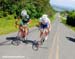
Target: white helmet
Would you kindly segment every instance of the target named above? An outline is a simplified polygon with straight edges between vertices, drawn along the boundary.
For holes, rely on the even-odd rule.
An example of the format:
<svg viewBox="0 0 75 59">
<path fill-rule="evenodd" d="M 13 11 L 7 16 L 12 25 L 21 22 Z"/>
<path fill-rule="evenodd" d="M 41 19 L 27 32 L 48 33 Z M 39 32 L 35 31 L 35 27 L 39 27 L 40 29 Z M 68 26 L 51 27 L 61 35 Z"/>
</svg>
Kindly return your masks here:
<svg viewBox="0 0 75 59">
<path fill-rule="evenodd" d="M 41 16 L 44 18 L 47 18 L 48 16 L 49 15 L 45 14 Z"/>
<path fill-rule="evenodd" d="M 41 19 L 45 21 L 48 17 L 49 16 L 45 14 L 44 15 L 43 14 L 41 18 L 43 18 Z"/>
<path fill-rule="evenodd" d="M 26 10 L 22 10 L 21 15 L 23 17 L 25 17 L 27 15 L 27 11 Z"/>
</svg>

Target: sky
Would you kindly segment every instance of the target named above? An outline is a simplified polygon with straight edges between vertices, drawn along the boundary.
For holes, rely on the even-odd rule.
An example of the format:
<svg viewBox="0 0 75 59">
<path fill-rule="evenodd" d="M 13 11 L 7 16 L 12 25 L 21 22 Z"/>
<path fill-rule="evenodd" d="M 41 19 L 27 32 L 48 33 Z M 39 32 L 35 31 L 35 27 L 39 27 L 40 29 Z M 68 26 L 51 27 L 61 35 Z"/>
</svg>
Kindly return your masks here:
<svg viewBox="0 0 75 59">
<path fill-rule="evenodd" d="M 66 8 L 71 8 L 75 10 L 75 0 L 50 0 L 51 5 L 54 6 L 58 6 Z"/>
</svg>

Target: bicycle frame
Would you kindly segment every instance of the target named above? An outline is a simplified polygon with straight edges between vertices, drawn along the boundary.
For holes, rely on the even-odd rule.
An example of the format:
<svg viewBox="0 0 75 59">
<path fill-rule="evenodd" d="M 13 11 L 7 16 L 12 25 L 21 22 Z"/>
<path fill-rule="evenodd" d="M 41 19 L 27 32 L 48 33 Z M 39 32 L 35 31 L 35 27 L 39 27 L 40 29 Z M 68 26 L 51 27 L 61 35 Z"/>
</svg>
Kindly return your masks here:
<svg viewBox="0 0 75 59">
<path fill-rule="evenodd" d="M 32 47 L 36 52 L 39 48 L 41 44 L 42 45 L 44 41 L 42 40 L 45 40 L 45 35 L 46 37 L 45 33 L 47 29 L 43 29 L 43 33 L 40 41 L 36 41 L 35 39 L 35 44 L 32 45 Z M 41 30 L 39 28 L 38 26 L 38 30 Z"/>
<path fill-rule="evenodd" d="M 22 28 L 21 30 L 19 24 L 18 26 L 19 30 L 16 38 L 18 38 L 16 40 L 11 42 L 11 44 L 18 46 L 20 43 L 20 41 L 23 41 L 27 39 L 26 36 L 26 34 L 27 28 Z"/>
</svg>

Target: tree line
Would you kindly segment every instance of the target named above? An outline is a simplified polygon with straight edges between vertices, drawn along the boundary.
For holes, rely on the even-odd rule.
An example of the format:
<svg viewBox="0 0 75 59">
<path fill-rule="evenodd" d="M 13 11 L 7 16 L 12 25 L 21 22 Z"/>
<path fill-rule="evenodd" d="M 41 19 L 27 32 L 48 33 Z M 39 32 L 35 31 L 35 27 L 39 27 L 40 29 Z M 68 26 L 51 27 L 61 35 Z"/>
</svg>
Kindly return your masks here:
<svg viewBox="0 0 75 59">
<path fill-rule="evenodd" d="M 21 11 L 24 9 L 26 9 L 28 13 L 31 18 L 38 18 L 43 14 L 49 14 L 47 15 L 52 16 L 54 13 L 54 11 L 51 6 L 49 2 L 51 1 L 47 0 L 0 0 L 0 19 L 2 17 L 6 17 L 8 15 L 14 14 L 14 16 L 20 16 Z"/>
</svg>

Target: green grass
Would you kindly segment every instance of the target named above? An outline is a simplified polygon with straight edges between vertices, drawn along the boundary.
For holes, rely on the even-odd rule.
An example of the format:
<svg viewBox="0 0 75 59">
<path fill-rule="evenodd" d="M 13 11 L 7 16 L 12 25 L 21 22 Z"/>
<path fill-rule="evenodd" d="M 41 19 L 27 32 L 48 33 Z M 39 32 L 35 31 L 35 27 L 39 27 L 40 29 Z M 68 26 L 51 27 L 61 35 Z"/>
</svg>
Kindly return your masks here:
<svg viewBox="0 0 75 59">
<path fill-rule="evenodd" d="M 15 22 L 14 15 L 9 15 L 6 17 L 0 18 L 0 35 L 5 34 L 7 34 L 13 32 L 18 31 L 18 28 L 15 27 Z M 29 25 L 29 27 L 33 27 L 37 24 L 39 19 L 31 19 L 32 21 Z M 54 16 L 52 17 L 50 17 L 51 22 L 54 21 Z"/>
<path fill-rule="evenodd" d="M 8 34 L 8 33 L 17 31 L 19 29 L 15 27 L 15 20 L 13 15 L 8 15 L 7 17 L 1 18 L 0 19 L 0 35 L 4 34 Z M 38 20 L 36 19 L 32 19 L 32 21 L 29 25 L 29 27 L 31 27 L 35 26 L 38 22 Z"/>
<path fill-rule="evenodd" d="M 63 20 L 61 22 L 66 25 L 66 26 L 74 31 L 75 31 L 75 27 L 71 26 L 66 24 L 66 19 L 60 18 Z"/>
<path fill-rule="evenodd" d="M 8 17 L 0 18 L 0 35 L 3 34 L 5 34 L 16 31 L 17 30 L 14 23 L 15 23 L 15 18 L 14 20 L 13 15 L 8 15 Z"/>
<path fill-rule="evenodd" d="M 30 19 L 32 20 L 30 24 L 29 25 L 30 28 L 36 26 L 37 23 L 38 25 L 38 19 Z"/>
<path fill-rule="evenodd" d="M 55 16 L 53 15 L 54 16 L 50 17 L 51 22 L 53 22 L 55 19 L 54 20 Z"/>
</svg>

